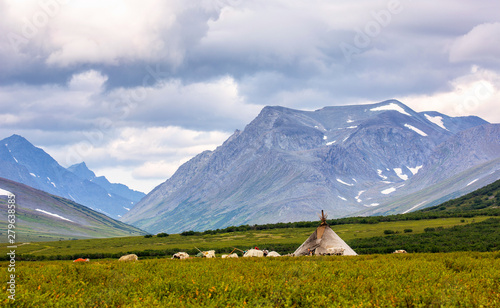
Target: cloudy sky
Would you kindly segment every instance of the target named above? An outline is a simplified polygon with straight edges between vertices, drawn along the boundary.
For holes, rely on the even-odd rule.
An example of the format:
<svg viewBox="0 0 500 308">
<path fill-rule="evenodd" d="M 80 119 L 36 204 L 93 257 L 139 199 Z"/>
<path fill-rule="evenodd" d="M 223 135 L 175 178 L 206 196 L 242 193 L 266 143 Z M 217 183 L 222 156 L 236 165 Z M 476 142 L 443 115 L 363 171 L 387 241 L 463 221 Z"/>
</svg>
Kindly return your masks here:
<svg viewBox="0 0 500 308">
<path fill-rule="evenodd" d="M 0 0 L 0 139 L 18 133 L 46 151 L 65 167 L 83 161 L 99 175 L 104 175 L 112 181 L 124 183 L 135 189 L 147 192 L 173 174 L 178 166 L 200 152 L 218 146 L 236 129 L 243 129 L 265 105 L 280 105 L 292 108 L 312 110 L 327 106 L 370 103 L 395 98 L 417 111 L 436 110 L 451 116 L 476 115 L 495 123 L 500 122 L 500 2 L 496 0 L 473 1 L 467 0 L 418 1 L 402 0 L 341 1 L 335 0 L 161 0 L 136 1 L 128 0 Z"/>
</svg>

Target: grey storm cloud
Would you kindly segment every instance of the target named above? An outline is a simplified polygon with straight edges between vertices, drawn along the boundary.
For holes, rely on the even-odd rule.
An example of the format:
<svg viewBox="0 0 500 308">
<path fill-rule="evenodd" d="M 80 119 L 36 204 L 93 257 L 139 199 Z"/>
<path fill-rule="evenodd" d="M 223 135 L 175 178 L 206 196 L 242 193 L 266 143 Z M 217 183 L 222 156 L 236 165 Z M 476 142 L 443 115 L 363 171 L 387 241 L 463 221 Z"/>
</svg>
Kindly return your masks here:
<svg viewBox="0 0 500 308">
<path fill-rule="evenodd" d="M 314 109 L 329 105 L 340 105 L 378 101 L 391 98 L 407 99 L 413 109 L 429 105 L 418 101 L 447 101 L 439 111 L 485 112 L 498 94 L 500 19 L 500 2 L 492 0 L 474 2 L 465 0 L 432 2 L 397 0 L 347 2 L 343 1 L 255 0 L 138 1 L 124 0 L 111 2 L 94 0 L 82 1 L 44 0 L 18 1 L 0 0 L 0 114 L 3 120 L 0 124 L 1 134 L 19 133 L 51 148 L 60 155 L 79 142 L 91 139 L 88 134 L 101 136 L 92 145 L 94 150 L 84 159 L 104 165 L 114 160 L 125 163 L 141 160 L 122 156 L 108 149 L 125 148 L 135 154 L 133 133 L 162 137 L 164 127 L 177 127 L 166 135 L 203 139 L 209 148 L 224 140 L 234 129 L 242 129 L 266 105 L 282 105 L 294 108 Z M 155 163 L 149 166 L 142 165 L 137 173 L 146 178 L 149 168 L 158 168 L 160 159 L 181 162 L 198 150 L 191 141 L 181 150 L 167 147 L 168 139 L 159 147 L 151 138 L 150 148 L 159 148 L 151 158 Z M 478 87 L 489 89 L 490 96 L 481 95 L 481 101 L 471 107 L 467 97 L 460 97 L 460 93 L 474 93 Z M 58 132 L 65 132 L 59 143 L 52 137 Z M 103 154 L 105 149 L 114 154 Z"/>
<path fill-rule="evenodd" d="M 91 16 L 100 7 L 84 9 L 61 3 L 59 9 L 52 8 L 54 17 L 49 17 L 43 27 L 36 27 L 36 17 L 44 8 L 36 6 L 24 14 L 9 9 L 5 3 L 1 28 L 4 33 L 0 51 L 5 64 L 0 76 L 2 84 L 17 83 L 39 84 L 50 83 L 64 84 L 75 73 L 88 69 L 98 70 L 108 77 L 107 88 L 138 86 L 142 84 L 147 67 L 161 66 L 162 79 L 180 79 L 187 83 L 213 79 L 229 74 L 239 82 L 255 80 L 252 76 L 272 75 L 283 76 L 273 83 L 275 94 L 287 89 L 318 87 L 317 80 L 327 80 L 321 90 L 334 93 L 339 97 L 353 97 L 351 87 L 345 87 L 344 80 L 356 81 L 357 97 L 372 98 L 375 87 L 381 95 L 391 96 L 395 88 L 423 93 L 439 90 L 448 78 L 461 75 L 469 63 L 463 63 L 482 55 L 460 46 L 455 40 L 477 28 L 470 36 L 481 30 L 482 24 L 493 23 L 498 19 L 495 8 L 500 6 L 493 1 L 474 3 L 467 1 L 445 1 L 435 4 L 391 0 L 387 1 L 363 1 L 348 5 L 339 2 L 313 1 L 306 4 L 299 1 L 193 1 L 188 3 L 179 1 L 153 2 L 146 7 L 127 1 L 122 2 L 130 10 L 119 13 L 123 8 L 105 7 L 107 14 L 97 13 L 98 17 Z M 245 93 L 253 103 L 261 104 L 251 98 L 260 99 L 271 90 L 268 85 L 260 94 L 256 86 L 248 85 L 253 93 Z M 429 78 L 423 75 L 430 75 L 432 82 L 425 83 L 419 88 L 409 88 L 405 85 L 408 79 L 420 82 Z M 23 35 L 31 26 L 38 33 L 24 43 Z M 21 36 L 18 51 L 13 53 L 12 34 Z M 479 43 L 482 38 L 464 38 L 462 44 Z M 386 83 L 395 76 L 401 76 L 405 73 L 400 83 Z M 448 75 L 440 78 L 434 70 L 448 70 Z M 375 71 L 376 79 L 365 77 Z M 454 46 L 450 55 L 450 45 Z"/>
</svg>

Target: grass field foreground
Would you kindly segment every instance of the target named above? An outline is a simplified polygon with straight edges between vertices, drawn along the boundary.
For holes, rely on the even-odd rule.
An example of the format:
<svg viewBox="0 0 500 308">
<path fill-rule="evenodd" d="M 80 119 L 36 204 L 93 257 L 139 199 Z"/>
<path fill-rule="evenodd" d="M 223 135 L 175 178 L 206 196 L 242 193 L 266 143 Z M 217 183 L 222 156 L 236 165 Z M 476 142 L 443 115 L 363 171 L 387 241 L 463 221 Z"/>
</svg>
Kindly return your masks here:
<svg viewBox="0 0 500 308">
<path fill-rule="evenodd" d="M 11 307 L 175 307 L 306 307 L 500 307 L 500 252 L 481 253 L 464 252 L 457 253 L 372 255 L 351 257 L 290 257 L 255 259 L 200 259 L 180 260 L 160 259 L 140 260 L 134 263 L 122 263 L 115 260 L 100 260 L 82 264 L 76 264 L 68 261 L 21 262 L 16 271 L 18 281 L 15 304 L 8 303 L 6 285 L 2 287 L 5 295 L 4 306 Z M 7 262 L 0 262 L 1 267 L 5 269 Z"/>
</svg>

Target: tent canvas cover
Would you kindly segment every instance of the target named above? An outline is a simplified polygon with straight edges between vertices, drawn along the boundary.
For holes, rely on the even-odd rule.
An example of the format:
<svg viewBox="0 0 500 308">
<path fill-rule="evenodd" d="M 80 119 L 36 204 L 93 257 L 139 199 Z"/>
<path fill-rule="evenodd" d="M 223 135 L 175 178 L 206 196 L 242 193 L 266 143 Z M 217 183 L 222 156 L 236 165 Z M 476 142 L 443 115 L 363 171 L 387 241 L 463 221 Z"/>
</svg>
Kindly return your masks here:
<svg viewBox="0 0 500 308">
<path fill-rule="evenodd" d="M 358 254 L 338 236 L 329 226 L 326 222 L 326 218 L 322 210 L 321 224 L 311 235 L 293 254 L 295 256 L 309 255 L 310 250 L 315 255 L 320 255 L 327 254 L 327 250 L 330 248 L 336 249 L 337 248 L 343 248 L 344 250 L 343 255 L 353 256 Z"/>
</svg>

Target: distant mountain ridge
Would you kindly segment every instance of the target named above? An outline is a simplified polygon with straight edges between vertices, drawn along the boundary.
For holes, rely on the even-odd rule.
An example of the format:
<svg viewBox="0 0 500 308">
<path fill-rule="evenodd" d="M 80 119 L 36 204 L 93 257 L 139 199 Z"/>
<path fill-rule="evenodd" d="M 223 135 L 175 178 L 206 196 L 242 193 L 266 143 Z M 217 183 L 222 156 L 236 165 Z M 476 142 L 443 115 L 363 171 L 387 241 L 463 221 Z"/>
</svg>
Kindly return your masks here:
<svg viewBox="0 0 500 308">
<path fill-rule="evenodd" d="M 69 199 L 116 219 L 120 218 L 137 202 L 146 194 L 135 191 L 121 184 L 112 184 L 104 177 L 98 177 L 83 163 L 72 166 L 67 169 L 63 167 L 47 153 L 41 149 L 34 146 L 26 139 L 18 135 L 14 135 L 0 141 L 0 177 L 12 180 L 55 195 Z"/>
<path fill-rule="evenodd" d="M 332 218 L 354 215 L 367 215 L 403 212 L 425 207 L 443 199 L 455 197 L 454 193 L 463 194 L 498 179 L 500 170 L 499 125 L 489 123 L 477 117 L 450 117 L 437 112 L 416 112 L 397 100 L 391 100 L 375 104 L 333 107 L 327 107 L 314 111 L 303 111 L 280 107 L 267 107 L 242 131 L 237 131 L 215 150 L 201 153 L 180 167 L 174 175 L 143 198 L 122 220 L 152 233 L 163 232 L 173 233 L 188 230 L 200 231 L 244 224 L 259 224 L 294 221 L 314 220 L 319 210 L 326 210 Z"/>
</svg>

